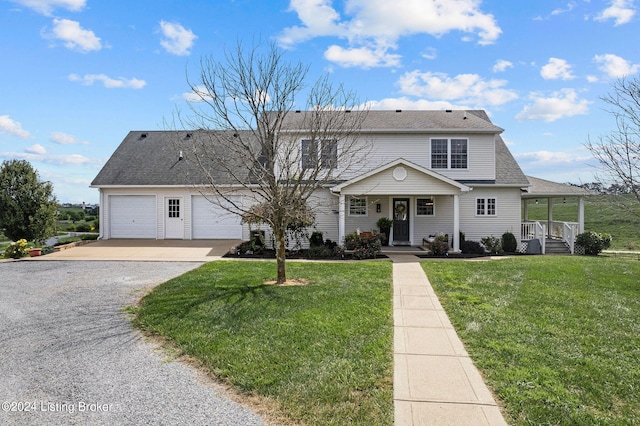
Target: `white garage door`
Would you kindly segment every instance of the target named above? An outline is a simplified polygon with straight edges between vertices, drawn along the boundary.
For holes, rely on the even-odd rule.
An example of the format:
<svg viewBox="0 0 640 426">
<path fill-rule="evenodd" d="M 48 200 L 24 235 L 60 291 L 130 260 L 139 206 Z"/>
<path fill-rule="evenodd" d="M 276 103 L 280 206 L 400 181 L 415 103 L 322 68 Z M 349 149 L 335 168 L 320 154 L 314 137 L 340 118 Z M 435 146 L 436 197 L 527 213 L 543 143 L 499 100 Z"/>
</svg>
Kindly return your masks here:
<svg viewBox="0 0 640 426">
<path fill-rule="evenodd" d="M 139 196 L 127 195 L 125 196 L 110 196 L 110 238 L 125 238 L 156 239 L 156 196 Z"/>
<path fill-rule="evenodd" d="M 212 203 L 203 196 L 192 196 L 192 239 L 242 239 L 242 228 L 240 216 L 230 213 L 221 207 Z"/>
</svg>

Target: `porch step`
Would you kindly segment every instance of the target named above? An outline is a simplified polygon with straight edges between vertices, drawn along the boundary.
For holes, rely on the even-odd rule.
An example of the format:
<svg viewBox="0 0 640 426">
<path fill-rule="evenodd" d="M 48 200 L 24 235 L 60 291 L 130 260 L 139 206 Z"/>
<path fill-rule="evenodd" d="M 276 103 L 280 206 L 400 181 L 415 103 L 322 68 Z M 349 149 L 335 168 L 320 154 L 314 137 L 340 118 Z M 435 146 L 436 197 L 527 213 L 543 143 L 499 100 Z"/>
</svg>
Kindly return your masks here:
<svg viewBox="0 0 640 426">
<path fill-rule="evenodd" d="M 546 247 L 545 254 L 571 254 L 570 248 L 565 242 L 561 240 L 557 240 L 547 239 L 545 243 Z"/>
</svg>

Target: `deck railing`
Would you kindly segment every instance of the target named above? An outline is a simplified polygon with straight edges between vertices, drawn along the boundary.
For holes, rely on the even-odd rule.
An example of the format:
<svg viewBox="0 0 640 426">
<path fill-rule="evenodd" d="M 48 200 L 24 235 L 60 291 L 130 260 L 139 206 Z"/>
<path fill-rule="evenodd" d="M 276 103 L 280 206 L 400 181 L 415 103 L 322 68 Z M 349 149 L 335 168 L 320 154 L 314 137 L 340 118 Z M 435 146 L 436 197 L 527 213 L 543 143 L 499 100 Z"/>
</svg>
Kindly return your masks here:
<svg viewBox="0 0 640 426">
<path fill-rule="evenodd" d="M 567 244 L 570 250 L 571 254 L 575 254 L 575 244 L 576 238 L 579 232 L 579 224 L 575 222 L 566 222 L 552 221 L 550 224 L 550 231 L 547 235 L 545 224 L 538 221 L 527 221 L 522 223 L 521 241 L 525 242 L 537 239 L 542 243 L 542 252 L 544 255 L 546 248 L 545 242 L 548 237 L 554 239 L 561 239 Z"/>
<path fill-rule="evenodd" d="M 527 242 L 536 239 L 538 239 L 541 245 L 542 254 L 545 254 L 546 248 L 546 226 L 540 222 L 536 221 L 526 221 L 521 224 L 521 242 Z"/>
</svg>

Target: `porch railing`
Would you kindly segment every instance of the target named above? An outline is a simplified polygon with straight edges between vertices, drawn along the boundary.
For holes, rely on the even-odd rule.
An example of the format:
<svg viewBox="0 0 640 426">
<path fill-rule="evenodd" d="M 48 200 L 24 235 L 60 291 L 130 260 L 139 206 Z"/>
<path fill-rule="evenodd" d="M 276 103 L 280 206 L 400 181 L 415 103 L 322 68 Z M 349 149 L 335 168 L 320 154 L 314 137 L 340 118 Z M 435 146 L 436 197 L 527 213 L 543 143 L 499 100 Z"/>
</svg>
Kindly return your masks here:
<svg viewBox="0 0 640 426">
<path fill-rule="evenodd" d="M 550 225 L 550 231 L 547 235 L 545 224 L 538 221 L 528 221 L 522 223 L 521 241 L 527 242 L 538 238 L 542 245 L 542 253 L 544 254 L 546 250 L 546 241 L 547 237 L 564 241 L 569 248 L 571 254 L 575 254 L 575 244 L 576 238 L 579 233 L 579 224 L 575 222 L 566 222 L 552 221 Z"/>
<path fill-rule="evenodd" d="M 542 254 L 545 254 L 546 248 L 546 226 L 540 222 L 536 221 L 529 221 L 521 223 L 521 242 L 527 242 L 536 239 L 538 239 L 541 245 Z"/>
</svg>

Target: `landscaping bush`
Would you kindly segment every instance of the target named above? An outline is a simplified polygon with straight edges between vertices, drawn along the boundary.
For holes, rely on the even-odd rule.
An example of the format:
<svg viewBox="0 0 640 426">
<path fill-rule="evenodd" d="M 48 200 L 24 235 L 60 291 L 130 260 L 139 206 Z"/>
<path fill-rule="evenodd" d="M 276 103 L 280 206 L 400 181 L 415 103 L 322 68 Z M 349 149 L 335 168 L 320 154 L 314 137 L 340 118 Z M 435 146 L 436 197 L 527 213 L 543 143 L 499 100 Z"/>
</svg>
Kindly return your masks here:
<svg viewBox="0 0 640 426">
<path fill-rule="evenodd" d="M 50 254 L 54 252 L 54 247 L 52 246 L 44 246 L 43 248 L 42 246 L 41 254 L 44 255 Z"/>
<path fill-rule="evenodd" d="M 348 250 L 353 250 L 353 258 L 357 260 L 366 259 L 374 259 L 381 250 L 381 242 L 379 234 L 362 234 L 350 233 L 345 238 L 345 248 Z"/>
<path fill-rule="evenodd" d="M 6 248 L 4 252 L 4 258 L 11 258 L 18 259 L 29 255 L 29 248 L 26 239 L 21 239 L 16 242 L 12 242 Z"/>
<path fill-rule="evenodd" d="M 334 251 L 330 248 L 325 245 L 316 246 L 318 245 L 312 245 L 306 252 L 306 257 L 310 259 L 321 259 L 330 258 L 334 256 Z"/>
<path fill-rule="evenodd" d="M 97 239 L 99 236 L 99 234 L 85 234 L 80 237 L 82 241 L 83 240 L 97 240 Z"/>
<path fill-rule="evenodd" d="M 449 249 L 448 240 L 448 235 L 438 235 L 434 240 L 434 241 L 428 244 L 428 248 L 433 256 L 443 256 L 447 254 Z"/>
<path fill-rule="evenodd" d="M 314 231 L 309 238 L 309 241 L 310 247 L 323 247 L 324 245 L 323 232 L 319 231 Z"/>
<path fill-rule="evenodd" d="M 492 236 L 485 237 L 481 239 L 481 242 L 489 253 L 494 254 L 498 254 L 502 253 L 502 249 L 500 239 L 491 235 Z"/>
<path fill-rule="evenodd" d="M 464 241 L 461 245 L 461 250 L 463 254 L 476 254 L 483 255 L 485 254 L 485 250 L 481 243 L 479 242 L 470 240 L 468 241 Z"/>
<path fill-rule="evenodd" d="M 514 234 L 508 231 L 502 235 L 501 240 L 501 245 L 504 252 L 511 253 L 515 253 L 517 250 L 517 242 L 516 238 Z"/>
<path fill-rule="evenodd" d="M 601 251 L 610 247 L 612 238 L 610 234 L 602 234 L 591 231 L 588 231 L 578 235 L 576 239 L 576 244 L 582 246 L 586 255 L 598 255 Z"/>
</svg>

